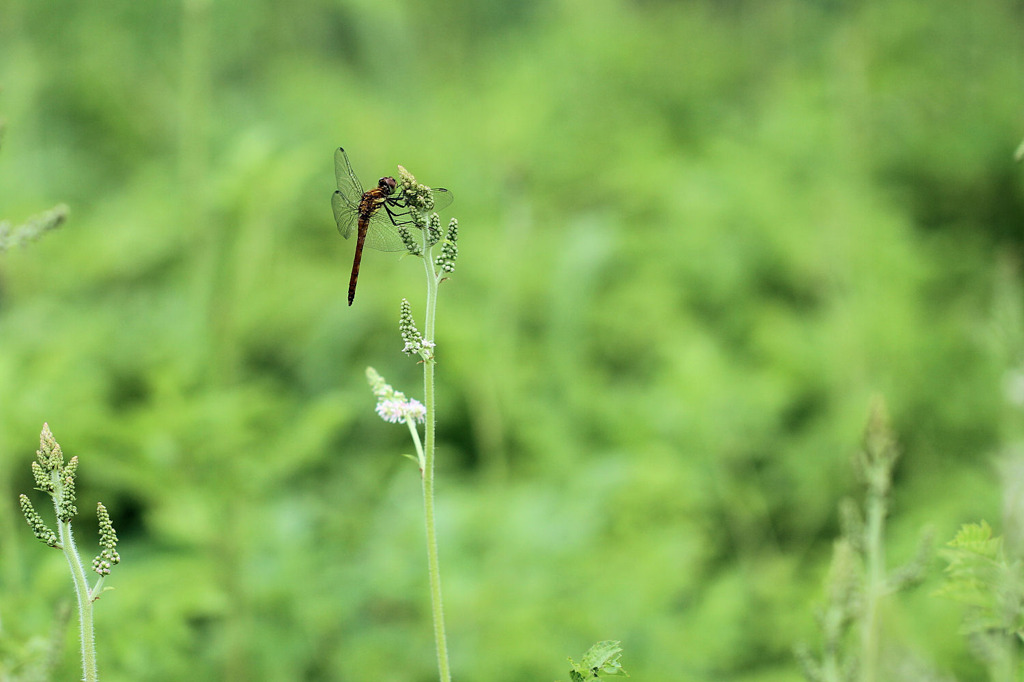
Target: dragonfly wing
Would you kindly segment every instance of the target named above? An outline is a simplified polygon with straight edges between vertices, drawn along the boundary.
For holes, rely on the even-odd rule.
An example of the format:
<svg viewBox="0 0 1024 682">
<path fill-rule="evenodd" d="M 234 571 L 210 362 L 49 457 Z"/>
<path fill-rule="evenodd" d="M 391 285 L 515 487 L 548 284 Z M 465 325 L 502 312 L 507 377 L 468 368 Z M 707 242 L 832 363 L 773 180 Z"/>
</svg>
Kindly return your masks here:
<svg viewBox="0 0 1024 682">
<path fill-rule="evenodd" d="M 365 246 L 380 251 L 391 252 L 407 250 L 399 234 L 398 229 L 391 221 L 384 208 L 380 208 L 371 217 L 365 241 Z M 418 234 L 416 228 L 409 227 L 415 239 Z"/>
<path fill-rule="evenodd" d="M 452 202 L 454 198 L 452 192 L 444 188 L 433 188 L 432 193 L 434 204 L 433 211 L 441 211 L 448 207 Z"/>
<path fill-rule="evenodd" d="M 354 232 L 357 221 L 359 204 L 364 193 L 361 184 L 353 171 L 345 150 L 339 146 L 335 153 L 335 166 L 337 190 L 332 197 L 332 206 L 339 233 L 345 238 L 349 238 Z"/>
<path fill-rule="evenodd" d="M 343 237 L 347 239 L 355 232 L 355 228 L 357 224 L 358 212 L 358 203 L 354 207 L 349 199 L 340 191 L 335 191 L 332 197 L 332 206 L 338 230 Z"/>
<path fill-rule="evenodd" d="M 344 194 L 349 201 L 357 203 L 363 194 L 363 189 L 349 162 L 347 155 L 344 149 L 340 147 L 335 151 L 335 165 L 336 179 L 338 190 Z"/>
</svg>

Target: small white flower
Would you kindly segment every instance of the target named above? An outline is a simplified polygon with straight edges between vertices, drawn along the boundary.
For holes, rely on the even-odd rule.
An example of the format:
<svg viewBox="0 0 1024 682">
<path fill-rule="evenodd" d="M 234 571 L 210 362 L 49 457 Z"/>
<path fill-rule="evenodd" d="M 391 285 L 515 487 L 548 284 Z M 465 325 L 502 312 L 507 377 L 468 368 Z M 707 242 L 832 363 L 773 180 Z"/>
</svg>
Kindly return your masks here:
<svg viewBox="0 0 1024 682">
<path fill-rule="evenodd" d="M 407 416 L 420 423 L 425 421 L 426 410 L 424 405 L 415 399 L 410 399 L 405 404 Z"/>
<path fill-rule="evenodd" d="M 404 422 L 408 417 L 422 423 L 425 419 L 425 407 L 418 401 L 414 399 L 404 400 L 389 399 L 379 400 L 376 407 L 376 411 L 380 417 L 386 421 L 393 423 Z"/>
<path fill-rule="evenodd" d="M 401 407 L 402 403 L 398 401 L 389 399 L 379 401 L 376 407 L 376 411 L 380 417 L 386 421 L 394 423 L 401 421 L 403 414 Z"/>
</svg>

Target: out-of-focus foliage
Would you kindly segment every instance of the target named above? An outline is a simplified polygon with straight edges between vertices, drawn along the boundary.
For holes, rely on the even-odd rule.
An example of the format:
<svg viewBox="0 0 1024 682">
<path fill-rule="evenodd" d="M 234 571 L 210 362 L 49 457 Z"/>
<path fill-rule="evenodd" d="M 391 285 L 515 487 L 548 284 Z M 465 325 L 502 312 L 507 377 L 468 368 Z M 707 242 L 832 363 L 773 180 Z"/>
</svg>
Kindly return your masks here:
<svg viewBox="0 0 1024 682">
<path fill-rule="evenodd" d="M 850 466 L 873 392 L 885 394 L 904 453 L 895 472 L 889 535 L 893 564 L 909 558 L 925 520 L 948 538 L 962 522 L 996 515 L 998 483 L 988 461 L 1019 428 L 1021 399 L 1013 379 L 1024 361 L 1018 312 L 1024 195 L 1013 153 L 1021 137 L 1022 7 L 1011 0 L 720 1 L 374 2 L 303 0 L 288 3 L 7 0 L 0 7 L 0 111 L 10 124 L 0 154 L 0 214 L 16 223 L 62 200 L 74 217 L 52 237 L 0 257 L 0 532 L 0 619 L 5 637 L 24 642 L 51 631 L 55 604 L 68 595 L 67 569 L 36 543 L 18 515 L 15 493 L 32 488 L 27 466 L 44 420 L 83 465 L 80 496 L 105 500 L 118 529 L 122 564 L 96 611 L 100 672 L 106 680 L 428 680 L 434 675 L 418 479 L 402 429 L 379 421 L 362 373 L 371 362 L 408 396 L 417 398 L 419 369 L 399 352 L 398 300 L 423 301 L 420 264 L 374 251 L 364 255 L 356 305 L 344 301 L 353 245 L 339 238 L 331 218 L 332 150 L 343 143 L 365 185 L 403 165 L 424 182 L 452 189 L 460 228 L 460 268 L 442 288 L 439 324 L 439 531 L 452 663 L 456 679 L 555 679 L 568 655 L 599 639 L 622 640 L 634 679 L 767 681 L 798 678 L 791 644 L 809 636 L 836 525 L 835 502 L 854 488 Z M 981 675 L 958 636 L 956 606 L 921 594 L 891 603 L 892 633 L 965 680 Z M 59 679 L 76 674 L 71 638 Z"/>
<path fill-rule="evenodd" d="M 60 226 L 67 218 L 67 207 L 62 204 L 39 215 L 31 217 L 21 224 L 13 226 L 9 220 L 0 219 L 0 254 L 14 246 L 20 246 L 39 238 L 43 234 Z M 0 142 L 2 142 L 6 127 L 4 121 L 0 118 Z"/>
<path fill-rule="evenodd" d="M 28 219 L 25 223 L 14 226 L 8 221 L 0 220 L 0 253 L 16 246 L 22 246 L 41 237 L 45 233 L 55 229 L 64 223 L 67 217 L 67 206 L 59 205 L 49 210 Z"/>
<path fill-rule="evenodd" d="M 1022 603 L 1024 599 L 1024 578 L 1020 557 L 1006 554 L 1002 537 L 995 537 L 987 521 L 975 524 L 965 524 L 947 545 L 946 556 L 946 579 L 937 593 L 963 603 L 967 608 L 962 629 L 969 639 L 972 651 L 988 666 L 991 680 L 1011 682 L 1019 677 L 1021 669 L 1019 652 L 1024 623 L 1022 619 Z"/>
<path fill-rule="evenodd" d="M 900 454 L 884 402 L 878 397 L 873 402 L 864 435 L 864 446 L 854 459 L 854 472 L 863 485 L 863 502 L 847 498 L 840 503 L 841 537 L 834 543 L 831 562 L 825 584 L 825 600 L 814 612 L 820 635 L 820 643 L 814 651 L 802 642 L 794 649 L 808 682 L 867 682 L 882 679 L 932 679 L 907 675 L 892 668 L 892 660 L 907 660 L 907 650 L 888 636 L 888 625 L 881 616 L 882 609 L 893 596 L 921 581 L 927 570 L 931 557 L 932 538 L 926 533 L 913 560 L 896 568 L 887 567 L 885 525 L 891 500 L 892 473 Z M 919 670 L 929 672 L 926 666 L 918 665 Z"/>
</svg>

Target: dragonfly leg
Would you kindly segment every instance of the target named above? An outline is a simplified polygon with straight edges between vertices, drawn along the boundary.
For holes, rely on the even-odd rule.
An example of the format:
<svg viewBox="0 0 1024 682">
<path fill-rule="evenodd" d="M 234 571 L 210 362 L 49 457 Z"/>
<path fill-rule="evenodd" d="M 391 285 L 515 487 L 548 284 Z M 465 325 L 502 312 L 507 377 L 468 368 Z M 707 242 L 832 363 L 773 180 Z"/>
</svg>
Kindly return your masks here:
<svg viewBox="0 0 1024 682">
<path fill-rule="evenodd" d="M 392 210 L 388 203 L 384 203 L 384 207 L 393 225 L 397 226 L 406 225 L 414 225 L 415 221 L 411 219 L 405 220 L 399 220 L 399 218 L 408 218 L 411 214 L 410 210 L 402 211 L 392 211 Z"/>
</svg>

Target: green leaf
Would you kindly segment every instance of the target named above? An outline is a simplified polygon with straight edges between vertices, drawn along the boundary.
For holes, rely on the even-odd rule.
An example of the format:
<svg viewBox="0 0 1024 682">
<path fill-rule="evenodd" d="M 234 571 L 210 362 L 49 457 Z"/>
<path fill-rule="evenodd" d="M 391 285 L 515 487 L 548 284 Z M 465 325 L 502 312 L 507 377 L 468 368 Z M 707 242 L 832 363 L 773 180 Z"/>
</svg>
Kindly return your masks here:
<svg viewBox="0 0 1024 682">
<path fill-rule="evenodd" d="M 1003 550 L 1002 538 L 993 534 L 991 527 L 984 521 L 978 524 L 967 524 L 962 527 L 943 553 L 947 561 L 945 584 L 935 593 L 965 604 L 968 608 L 964 618 L 963 628 L 965 632 L 979 634 L 998 632 L 1008 635 L 1019 632 L 1022 626 L 1021 609 L 1024 599 L 1020 561 L 1009 562 Z"/>
<path fill-rule="evenodd" d="M 615 676 L 628 676 L 627 672 L 623 669 L 619 660 L 623 651 L 619 641 L 605 640 L 595 644 L 586 652 L 579 663 L 569 659 L 571 665 L 570 678 L 573 682 L 581 682 L 586 679 L 599 679 L 602 675 Z"/>
<path fill-rule="evenodd" d="M 953 548 L 960 549 L 993 559 L 999 556 L 1003 540 L 999 537 L 992 538 L 992 529 L 985 520 L 977 524 L 964 524 L 954 538 L 948 545 Z"/>
</svg>

